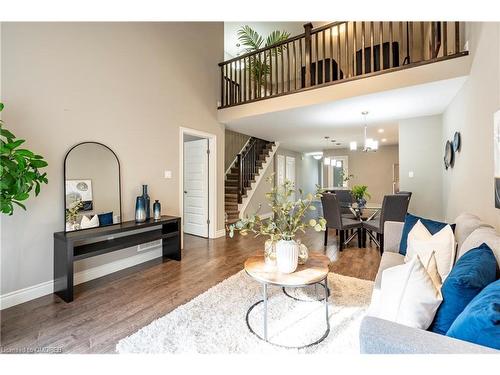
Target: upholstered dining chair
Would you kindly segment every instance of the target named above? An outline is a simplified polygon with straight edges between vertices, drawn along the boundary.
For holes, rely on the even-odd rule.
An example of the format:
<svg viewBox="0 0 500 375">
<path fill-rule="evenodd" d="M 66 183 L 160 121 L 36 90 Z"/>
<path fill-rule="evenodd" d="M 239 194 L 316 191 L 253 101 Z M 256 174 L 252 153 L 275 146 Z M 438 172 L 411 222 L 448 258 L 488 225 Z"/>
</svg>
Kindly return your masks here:
<svg viewBox="0 0 500 375">
<path fill-rule="evenodd" d="M 340 205 L 341 216 L 345 218 L 354 219 L 352 220 L 357 220 L 357 218 L 347 206 L 348 205 L 352 204 L 354 201 L 351 191 L 352 190 L 342 189 L 337 189 L 333 190 L 329 191 L 333 193 L 337 196 L 337 199 Z"/>
<path fill-rule="evenodd" d="M 392 195 L 385 195 L 383 201 L 381 211 L 379 217 L 373 219 L 362 223 L 363 228 L 366 229 L 366 232 L 379 248 L 381 253 L 383 253 L 383 243 L 384 225 L 386 221 L 391 221 L 404 222 L 411 196 L 406 194 L 396 194 Z M 376 238 L 373 233 L 377 234 Z"/>
<path fill-rule="evenodd" d="M 328 229 L 336 229 L 339 234 L 339 251 L 342 251 L 345 245 L 349 243 L 355 235 L 358 235 L 358 244 L 361 248 L 361 221 L 348 218 L 342 217 L 341 213 L 341 209 L 337 195 L 332 193 L 324 193 L 321 198 L 323 209 L 323 216 L 327 222 L 324 240 L 324 245 L 327 246 L 328 240 Z M 346 231 L 347 231 L 352 229 L 358 229 L 350 237 L 346 239 Z"/>
</svg>

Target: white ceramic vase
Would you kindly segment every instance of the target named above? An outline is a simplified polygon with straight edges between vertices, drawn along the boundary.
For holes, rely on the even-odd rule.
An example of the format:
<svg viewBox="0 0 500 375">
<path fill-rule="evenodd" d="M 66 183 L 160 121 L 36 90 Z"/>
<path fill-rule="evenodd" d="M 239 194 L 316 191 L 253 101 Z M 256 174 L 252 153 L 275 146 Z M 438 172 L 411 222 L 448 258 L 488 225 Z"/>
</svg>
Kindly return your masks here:
<svg viewBox="0 0 500 375">
<path fill-rule="evenodd" d="M 299 246 L 296 242 L 292 240 L 288 241 L 284 240 L 281 240 L 276 243 L 276 253 L 277 267 L 280 273 L 293 273 L 296 269 L 298 265 Z"/>
</svg>

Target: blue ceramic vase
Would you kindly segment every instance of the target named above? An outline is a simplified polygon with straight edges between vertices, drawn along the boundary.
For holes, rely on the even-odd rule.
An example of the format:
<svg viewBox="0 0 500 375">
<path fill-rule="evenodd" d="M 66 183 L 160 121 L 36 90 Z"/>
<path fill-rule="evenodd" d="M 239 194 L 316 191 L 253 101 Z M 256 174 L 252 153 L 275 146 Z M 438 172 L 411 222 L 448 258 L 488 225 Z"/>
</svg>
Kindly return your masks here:
<svg viewBox="0 0 500 375">
<path fill-rule="evenodd" d="M 153 214 L 154 220 L 159 220 L 161 217 L 161 205 L 159 201 L 160 200 L 155 200 L 154 204 L 153 205 Z"/>
<path fill-rule="evenodd" d="M 146 216 L 145 201 L 143 196 L 138 196 L 136 199 L 135 215 L 135 219 L 136 223 L 141 223 L 146 221 Z"/>
<path fill-rule="evenodd" d="M 146 220 L 149 220 L 151 215 L 150 196 L 149 198 L 148 191 L 148 186 L 146 185 L 142 185 L 143 192 L 142 196 L 144 200 L 145 206 L 145 207 Z"/>
</svg>

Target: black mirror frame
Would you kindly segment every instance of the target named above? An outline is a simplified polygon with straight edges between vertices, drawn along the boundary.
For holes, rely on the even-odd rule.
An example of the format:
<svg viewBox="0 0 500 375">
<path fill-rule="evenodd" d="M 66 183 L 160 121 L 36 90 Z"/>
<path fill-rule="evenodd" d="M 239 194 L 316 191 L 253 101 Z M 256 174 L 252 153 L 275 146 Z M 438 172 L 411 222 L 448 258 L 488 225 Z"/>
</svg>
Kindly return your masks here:
<svg viewBox="0 0 500 375">
<path fill-rule="evenodd" d="M 115 152 L 111 148 L 104 144 L 99 142 L 93 141 L 85 141 L 74 145 L 66 152 L 63 163 L 63 193 L 64 191 L 63 200 L 63 208 L 64 216 L 63 214 L 64 221 L 63 219 L 64 227 L 64 232 L 66 232 L 66 190 L 66 164 L 67 158 L 71 151 L 77 147 L 86 144 L 96 144 L 104 147 L 110 151 L 115 157 L 118 165 L 118 174 L 119 182 L 118 180 L 119 188 L 119 199 L 120 219 L 120 223 L 112 224 L 113 225 L 121 224 L 122 220 L 122 210 L 121 187 L 121 167 L 119 159 Z M 95 229 L 93 228 L 87 228 L 85 229 L 81 229 L 79 230 Z"/>
</svg>

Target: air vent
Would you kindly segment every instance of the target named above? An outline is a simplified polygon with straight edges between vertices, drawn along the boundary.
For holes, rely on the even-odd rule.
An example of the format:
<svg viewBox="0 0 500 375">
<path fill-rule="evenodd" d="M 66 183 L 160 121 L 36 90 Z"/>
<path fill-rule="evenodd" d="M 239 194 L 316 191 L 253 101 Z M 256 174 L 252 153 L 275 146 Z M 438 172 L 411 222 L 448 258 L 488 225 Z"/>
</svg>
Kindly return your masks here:
<svg viewBox="0 0 500 375">
<path fill-rule="evenodd" d="M 162 245 L 161 239 L 159 240 L 153 241 L 138 245 L 138 250 L 136 251 L 144 251 L 152 249 L 158 247 Z"/>
</svg>

